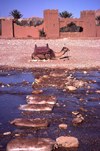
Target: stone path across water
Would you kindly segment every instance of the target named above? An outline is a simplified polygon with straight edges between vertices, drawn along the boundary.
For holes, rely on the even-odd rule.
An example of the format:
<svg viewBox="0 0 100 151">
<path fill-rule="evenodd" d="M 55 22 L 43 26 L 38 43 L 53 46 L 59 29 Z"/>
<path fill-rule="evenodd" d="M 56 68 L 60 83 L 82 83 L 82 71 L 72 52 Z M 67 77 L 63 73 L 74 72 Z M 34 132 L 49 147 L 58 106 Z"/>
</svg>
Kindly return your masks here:
<svg viewBox="0 0 100 151">
<path fill-rule="evenodd" d="M 70 136 L 76 136 L 79 140 L 80 144 L 79 148 L 74 150 L 88 149 L 86 150 L 88 150 L 92 149 L 93 145 L 90 146 L 90 144 L 94 143 L 94 147 L 100 146 L 99 145 L 99 137 L 98 133 L 99 121 L 99 108 L 100 101 L 99 103 L 100 98 L 99 94 L 100 78 L 100 70 L 98 70 L 98 75 L 96 78 L 95 72 L 92 74 L 89 72 L 84 71 L 84 74 L 82 71 L 78 71 L 77 73 L 74 71 L 69 72 L 65 70 L 64 71 L 64 75 L 61 76 L 60 74 L 54 76 L 53 71 L 51 76 L 48 72 L 49 75 L 47 79 L 42 78 L 41 82 L 37 83 L 35 87 L 35 91 L 36 90 L 43 88 L 44 94 L 55 94 L 57 97 L 57 103 L 52 112 L 32 112 L 26 111 L 22 112 L 22 117 L 23 118 L 27 118 L 34 119 L 34 117 L 38 117 L 42 118 L 44 117 L 50 119 L 50 127 L 45 130 L 45 129 L 41 130 L 37 128 L 23 128 L 17 129 L 17 132 L 14 132 L 15 130 L 11 133 L 10 131 L 11 136 L 7 136 L 4 138 L 11 137 L 9 138 L 16 137 L 28 137 L 29 140 L 34 137 L 38 138 L 47 137 L 45 138 L 50 138 L 54 140 L 58 137 L 63 135 L 64 136 L 68 136 L 68 139 L 72 140 Z M 17 105 L 21 103 L 19 102 L 21 101 L 23 105 L 23 100 L 25 97 L 26 93 L 20 93 L 21 97 Z M 76 123 L 77 125 L 76 119 L 80 120 L 80 117 L 83 121 L 84 120 L 82 124 L 78 124 L 76 127 Z M 68 90 L 68 86 L 75 86 L 76 90 L 69 89 Z M 36 70 L 36 73 L 35 77 L 40 79 L 39 75 L 38 74 Z M 37 94 L 38 97 L 45 96 L 42 94 Z M 34 100 L 31 95 L 27 98 L 32 98 L 28 100 Z M 65 142 L 61 145 L 67 145 L 69 143 Z M 64 149 L 58 147 L 57 151 L 61 149 L 61 151 Z M 66 131 L 64 128 L 66 126 L 68 126 Z M 14 91 L 10 93 L 15 95 Z M 63 126 L 59 124 L 68 124 Z M 26 90 L 27 94 L 31 93 Z M 19 131 L 23 130 L 23 132 L 19 132 Z M 99 150 L 96 147 L 95 150 Z M 15 105 L 16 102 L 13 101 Z M 94 136 L 94 132 L 95 134 L 97 136 Z M 21 112 L 21 111 L 17 110 L 19 111 L 20 114 Z M 94 77 L 91 76 L 95 75 Z M 80 123 L 80 121 L 77 122 Z M 15 117 L 16 119 L 16 114 Z M 59 127 L 57 126 L 60 125 Z M 64 140 L 65 141 L 65 137 Z"/>
<path fill-rule="evenodd" d="M 49 96 L 43 95 L 45 96 L 30 95 L 28 95 L 26 96 L 27 102 L 31 101 L 31 103 L 23 105 L 20 105 L 19 109 L 21 110 L 28 111 L 52 111 L 53 108 L 55 103 L 56 103 L 57 100 L 55 96 L 51 95 Z M 32 119 L 23 119 L 20 118 L 16 119 L 9 123 L 12 124 L 13 124 L 17 126 L 21 126 L 34 127 L 39 127 L 48 126 L 50 122 L 48 119 L 43 119 L 45 118 L 41 119 L 40 118 Z"/>
<path fill-rule="evenodd" d="M 56 143 L 56 142 L 48 138 L 18 138 L 10 141 L 7 146 L 7 151 L 15 151 L 13 150 L 21 151 L 19 150 L 28 151 L 41 151 L 39 150 L 46 151 L 51 151 L 54 147 Z M 26 95 L 27 102 L 31 102 L 30 104 L 22 105 L 18 108 L 21 110 L 30 111 L 52 111 L 53 108 L 55 103 L 56 103 L 56 97 L 54 96 L 42 96 L 32 95 L 28 95 L 27 97 Z M 40 127 L 45 127 L 49 126 L 50 122 L 50 120 L 48 119 L 42 118 L 44 119 L 39 118 L 33 119 L 24 119 L 18 118 L 20 119 L 16 119 L 9 123 L 16 126 L 27 127 L 37 127 L 42 128 Z"/>
</svg>

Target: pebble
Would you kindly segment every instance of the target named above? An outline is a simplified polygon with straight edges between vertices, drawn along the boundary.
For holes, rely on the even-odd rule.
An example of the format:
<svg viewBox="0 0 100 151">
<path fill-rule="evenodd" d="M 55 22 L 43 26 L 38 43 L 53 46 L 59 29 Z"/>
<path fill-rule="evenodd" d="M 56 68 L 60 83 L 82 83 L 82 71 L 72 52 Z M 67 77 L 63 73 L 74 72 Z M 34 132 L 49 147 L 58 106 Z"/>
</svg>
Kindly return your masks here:
<svg viewBox="0 0 100 151">
<path fill-rule="evenodd" d="M 83 120 L 81 118 L 77 117 L 78 118 L 74 118 L 72 122 L 74 124 L 78 124 L 82 122 Z"/>
<path fill-rule="evenodd" d="M 0 86 L 4 83 L 0 82 Z"/>
<path fill-rule="evenodd" d="M 57 106 L 60 106 L 59 103 L 56 103 Z"/>
<path fill-rule="evenodd" d="M 43 94 L 43 90 L 35 90 L 31 92 L 34 94 Z"/>
<path fill-rule="evenodd" d="M 83 71 L 84 74 L 87 74 L 87 71 Z"/>
<path fill-rule="evenodd" d="M 59 124 L 59 128 L 63 129 L 67 129 L 68 126 L 65 124 Z"/>
<path fill-rule="evenodd" d="M 0 86 L 3 88 L 4 88 L 4 85 Z"/>
<path fill-rule="evenodd" d="M 83 118 L 81 114 L 80 114 L 78 115 L 77 116 L 77 117 L 82 119 L 83 120 L 84 120 L 84 116 Z"/>
<path fill-rule="evenodd" d="M 84 101 L 84 98 L 81 98 L 78 100 L 83 101 Z"/>
<path fill-rule="evenodd" d="M 94 92 L 99 93 L 100 93 L 100 90 L 97 90 Z"/>
<path fill-rule="evenodd" d="M 7 132 L 3 133 L 3 135 L 10 135 L 12 133 L 10 132 Z"/>
<path fill-rule="evenodd" d="M 88 112 L 86 111 L 88 110 L 81 107 L 79 109 L 84 112 Z"/>
<path fill-rule="evenodd" d="M 67 86 L 67 88 L 69 91 L 73 91 L 76 90 L 76 87 L 72 86 Z"/>
<path fill-rule="evenodd" d="M 15 134 L 16 137 L 19 137 L 21 135 L 19 134 Z"/>
<path fill-rule="evenodd" d="M 67 89 L 63 89 L 63 92 L 67 91 L 65 90 Z"/>
<path fill-rule="evenodd" d="M 40 81 L 40 79 L 35 79 L 35 83 L 39 83 Z M 33 84 L 33 83 L 32 82 L 32 84 Z"/>
<path fill-rule="evenodd" d="M 79 112 L 77 111 L 73 111 L 72 114 L 75 115 L 79 114 Z"/>
<path fill-rule="evenodd" d="M 9 83 L 8 85 L 7 83 L 7 87 L 10 87 Z"/>
</svg>

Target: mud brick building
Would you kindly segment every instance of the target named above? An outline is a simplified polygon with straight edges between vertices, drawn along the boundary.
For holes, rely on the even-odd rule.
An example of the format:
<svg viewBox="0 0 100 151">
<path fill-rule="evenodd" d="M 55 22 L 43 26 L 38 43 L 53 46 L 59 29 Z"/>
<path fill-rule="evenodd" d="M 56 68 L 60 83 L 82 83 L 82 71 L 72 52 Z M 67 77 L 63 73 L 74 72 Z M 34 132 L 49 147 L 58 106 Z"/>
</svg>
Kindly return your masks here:
<svg viewBox="0 0 100 151">
<path fill-rule="evenodd" d="M 13 20 L 1 20 L 0 33 L 0 37 L 3 38 L 14 38 L 12 37 L 19 38 L 26 38 L 28 37 L 39 38 L 39 30 L 42 30 L 44 27 L 44 31 L 46 34 L 46 38 L 56 38 L 73 37 L 100 37 L 100 26 L 97 26 L 96 23 L 95 18 L 98 13 L 100 11 L 98 10 L 96 15 L 96 12 L 91 10 L 90 11 L 86 10 L 87 11 L 82 11 L 80 14 L 80 18 L 74 18 L 76 19 L 70 18 L 59 18 L 59 14 L 58 10 L 54 10 L 46 9 L 48 10 L 44 10 L 44 19 L 43 17 L 44 22 L 42 25 L 34 27 L 35 26 L 27 27 L 29 26 L 24 27 L 16 24 L 17 23 L 13 23 Z M 83 29 L 81 32 L 60 32 L 60 28 L 68 26 L 66 25 L 72 22 L 75 23 L 75 24 Z"/>
</svg>

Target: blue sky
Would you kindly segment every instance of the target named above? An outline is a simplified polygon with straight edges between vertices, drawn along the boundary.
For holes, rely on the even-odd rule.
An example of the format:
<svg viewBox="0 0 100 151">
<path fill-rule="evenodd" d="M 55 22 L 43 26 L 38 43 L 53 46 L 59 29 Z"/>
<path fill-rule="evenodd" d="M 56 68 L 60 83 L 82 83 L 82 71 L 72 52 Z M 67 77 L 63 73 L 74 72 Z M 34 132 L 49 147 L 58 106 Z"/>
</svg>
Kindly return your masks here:
<svg viewBox="0 0 100 151">
<path fill-rule="evenodd" d="M 0 17 L 9 17 L 9 12 L 15 9 L 18 9 L 16 10 L 20 11 L 23 16 L 22 18 L 37 17 L 43 18 L 43 10 L 48 9 L 58 9 L 60 13 L 61 12 L 66 10 L 70 13 L 72 13 L 74 18 L 80 18 L 80 11 L 87 10 L 93 10 L 98 11 L 96 10 L 100 9 L 100 0 L 0 0 Z"/>
</svg>

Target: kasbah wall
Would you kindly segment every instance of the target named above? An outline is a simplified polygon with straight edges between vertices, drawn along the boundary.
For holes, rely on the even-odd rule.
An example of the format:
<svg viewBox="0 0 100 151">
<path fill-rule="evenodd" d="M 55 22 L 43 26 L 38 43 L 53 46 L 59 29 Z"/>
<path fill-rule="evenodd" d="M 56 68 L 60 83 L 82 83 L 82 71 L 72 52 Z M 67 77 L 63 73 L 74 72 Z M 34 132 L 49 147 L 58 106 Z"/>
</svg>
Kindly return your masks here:
<svg viewBox="0 0 100 151">
<path fill-rule="evenodd" d="M 100 26 L 96 26 L 95 19 L 96 12 L 91 10 L 89 12 L 88 10 L 84 11 L 81 12 L 79 20 L 78 18 L 72 19 L 74 18 L 59 18 L 58 11 L 59 10 L 53 10 L 47 9 L 49 10 L 44 10 L 44 23 L 42 25 L 34 27 L 35 26 L 28 27 L 27 25 L 26 27 L 20 26 L 14 23 L 13 24 L 13 20 L 2 20 L 2 32 L 1 37 L 8 38 L 13 38 L 11 37 L 20 38 L 26 38 L 28 37 L 39 38 L 39 30 L 42 30 L 43 27 L 46 34 L 46 38 L 56 38 L 73 37 L 100 37 Z M 71 22 L 72 22 L 76 24 L 77 26 L 81 26 L 83 28 L 83 32 L 60 32 L 60 28 L 66 26 L 66 25 Z"/>
</svg>

